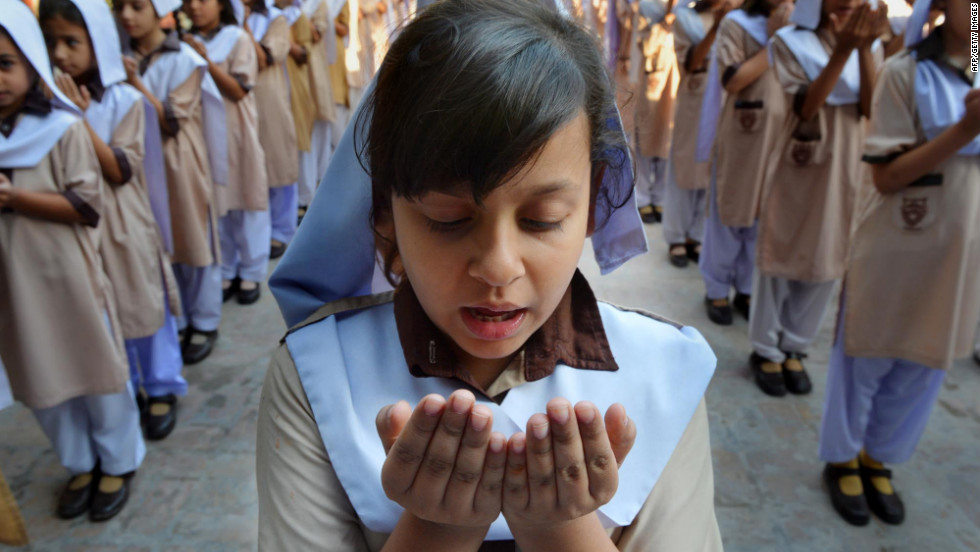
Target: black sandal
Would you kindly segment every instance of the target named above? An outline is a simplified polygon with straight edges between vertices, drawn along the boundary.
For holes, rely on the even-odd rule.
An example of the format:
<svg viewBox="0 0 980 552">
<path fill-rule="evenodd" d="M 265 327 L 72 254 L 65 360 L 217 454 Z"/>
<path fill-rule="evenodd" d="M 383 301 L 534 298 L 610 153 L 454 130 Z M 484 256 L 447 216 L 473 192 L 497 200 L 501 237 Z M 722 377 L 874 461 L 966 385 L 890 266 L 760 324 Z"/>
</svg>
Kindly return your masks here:
<svg viewBox="0 0 980 552">
<path fill-rule="evenodd" d="M 892 480 L 892 470 L 869 467 L 861 463 L 859 470 L 867 499 L 867 505 L 874 514 L 885 523 L 893 525 L 899 525 L 904 521 L 905 515 L 904 505 L 897 492 L 886 494 L 879 492 L 870 479 L 877 477 L 882 477 Z"/>
<path fill-rule="evenodd" d="M 677 268 L 685 268 L 688 264 L 688 258 L 686 248 L 686 244 L 682 243 L 669 244 L 668 253 L 670 263 Z M 684 248 L 684 253 L 678 254 L 674 254 L 673 251 L 676 248 Z"/>
<path fill-rule="evenodd" d="M 825 467 L 823 474 L 823 478 L 828 488 L 833 508 L 848 523 L 857 526 L 866 526 L 870 521 L 870 514 L 865 494 L 853 496 L 844 494 L 840 487 L 839 480 L 847 476 L 860 476 L 860 470 L 856 468 L 838 467 L 828 463 Z"/>
</svg>

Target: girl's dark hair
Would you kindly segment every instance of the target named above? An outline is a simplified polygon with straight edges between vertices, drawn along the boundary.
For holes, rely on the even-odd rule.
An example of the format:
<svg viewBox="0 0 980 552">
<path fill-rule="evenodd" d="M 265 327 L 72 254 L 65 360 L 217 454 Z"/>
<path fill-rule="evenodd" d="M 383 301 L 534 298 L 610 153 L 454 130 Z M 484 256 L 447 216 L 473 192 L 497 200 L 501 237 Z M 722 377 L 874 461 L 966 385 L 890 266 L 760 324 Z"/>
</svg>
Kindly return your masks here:
<svg viewBox="0 0 980 552">
<path fill-rule="evenodd" d="M 220 12 L 219 19 L 220 25 L 237 25 L 239 24 L 235 16 L 234 9 L 230 0 L 218 0 L 220 7 Z M 188 0 L 184 0 L 185 4 Z"/>
<path fill-rule="evenodd" d="M 72 24 L 81 26 L 88 31 L 83 16 L 77 6 L 69 0 L 41 0 L 38 10 L 38 18 L 41 23 L 53 18 L 59 17 Z"/>
<path fill-rule="evenodd" d="M 771 14 L 771 10 L 767 0 L 745 0 L 741 7 L 742 10 L 751 15 L 761 15 L 768 18 Z"/>
<path fill-rule="evenodd" d="M 391 215 L 392 194 L 414 200 L 431 191 L 452 191 L 466 185 L 477 203 L 535 159 L 554 133 L 583 111 L 588 118 L 591 143 L 593 215 L 597 221 L 629 201 L 631 192 L 613 198 L 607 188 L 600 189 L 603 174 L 620 175 L 629 162 L 621 132 L 612 124 L 617 116 L 614 89 L 594 39 L 581 27 L 534 0 L 444 0 L 429 7 L 395 39 L 378 71 L 376 83 L 355 125 L 355 145 L 359 161 L 372 178 L 372 223 L 388 280 L 397 283 L 391 268 L 398 255 L 396 244 L 377 230 L 380 220 Z"/>
</svg>

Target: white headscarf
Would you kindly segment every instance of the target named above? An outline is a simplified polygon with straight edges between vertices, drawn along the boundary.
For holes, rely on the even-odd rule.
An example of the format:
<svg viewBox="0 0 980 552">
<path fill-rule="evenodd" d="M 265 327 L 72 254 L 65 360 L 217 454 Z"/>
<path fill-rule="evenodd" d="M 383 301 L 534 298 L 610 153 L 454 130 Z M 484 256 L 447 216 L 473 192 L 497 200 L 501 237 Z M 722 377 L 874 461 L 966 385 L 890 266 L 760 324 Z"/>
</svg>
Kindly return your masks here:
<svg viewBox="0 0 980 552">
<path fill-rule="evenodd" d="M 917 0 L 914 4 L 913 10 L 906 23 L 905 40 L 905 47 L 910 48 L 920 42 L 924 37 L 924 29 L 928 21 L 932 0 Z"/>
<path fill-rule="evenodd" d="M 126 80 L 126 74 L 122 59 L 121 46 L 118 33 L 107 31 L 115 28 L 115 22 L 111 12 L 104 0 L 70 0 L 78 8 L 85 22 L 98 66 L 100 78 L 103 86 L 107 88 L 113 84 Z"/>
<path fill-rule="evenodd" d="M 822 0 L 796 0 L 794 10 L 790 19 L 791 23 L 804 28 L 812 30 L 816 30 L 819 26 L 821 17 Z"/>
<path fill-rule="evenodd" d="M 182 7 L 182 0 L 151 0 L 158 17 L 163 17 L 168 14 L 178 10 Z"/>
<path fill-rule="evenodd" d="M 51 102 L 53 109 L 46 115 L 22 114 L 9 138 L 0 135 L 0 166 L 11 168 L 27 168 L 36 166 L 50 151 L 69 127 L 76 122 L 81 114 L 80 109 L 66 97 L 55 84 L 44 38 L 34 14 L 28 6 L 18 0 L 0 0 L 0 24 L 7 32 L 15 44 L 53 95 Z"/>
</svg>

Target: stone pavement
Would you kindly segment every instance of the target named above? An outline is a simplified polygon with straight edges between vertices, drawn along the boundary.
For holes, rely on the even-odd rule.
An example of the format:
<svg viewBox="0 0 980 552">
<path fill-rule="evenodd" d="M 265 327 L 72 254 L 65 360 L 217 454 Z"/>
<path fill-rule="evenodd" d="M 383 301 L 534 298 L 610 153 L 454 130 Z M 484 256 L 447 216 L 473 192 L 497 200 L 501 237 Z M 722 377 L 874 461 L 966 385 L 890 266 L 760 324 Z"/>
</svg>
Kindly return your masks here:
<svg viewBox="0 0 980 552">
<path fill-rule="evenodd" d="M 727 328 L 712 325 L 703 311 L 703 287 L 696 267 L 679 270 L 668 265 L 659 226 L 647 227 L 652 253 L 632 261 L 610 276 L 600 278 L 588 247 L 581 266 L 601 299 L 650 310 L 698 328 L 712 344 L 720 364 L 707 394 L 713 449 L 717 515 L 727 551 L 980 551 L 980 368 L 968 359 L 952 368 L 919 450 L 908 464 L 897 467 L 895 483 L 906 501 L 908 519 L 902 527 L 885 526 L 876 520 L 864 528 L 849 527 L 834 514 L 822 485 L 816 447 L 833 318 L 831 311 L 808 361 L 816 390 L 807 397 L 769 398 L 757 390 L 745 365 L 749 350 L 744 319 Z M 67 478 L 29 411 L 17 405 L 0 412 L 0 464 L 22 509 L 36 551 L 210 551 L 255 550 L 257 509 L 254 476 L 255 423 L 260 391 L 269 356 L 285 329 L 274 301 L 265 288 L 259 304 L 247 307 L 228 302 L 216 351 L 206 362 L 185 369 L 191 392 L 181 401 L 178 427 L 166 441 L 148 444 L 148 456 L 135 481 L 131 502 L 116 519 L 101 525 L 84 520 L 62 521 L 53 516 L 54 502 Z"/>
</svg>

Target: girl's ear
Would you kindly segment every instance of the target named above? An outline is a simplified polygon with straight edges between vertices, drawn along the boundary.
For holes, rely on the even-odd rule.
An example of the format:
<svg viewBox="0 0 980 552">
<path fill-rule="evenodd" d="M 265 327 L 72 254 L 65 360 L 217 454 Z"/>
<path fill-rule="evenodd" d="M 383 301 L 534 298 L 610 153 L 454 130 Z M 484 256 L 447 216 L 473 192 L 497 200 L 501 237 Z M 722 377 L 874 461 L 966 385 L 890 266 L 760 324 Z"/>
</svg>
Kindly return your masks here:
<svg viewBox="0 0 980 552">
<path fill-rule="evenodd" d="M 587 227 L 587 237 L 591 237 L 595 231 L 596 219 L 597 196 L 600 188 L 601 189 L 607 166 L 603 163 L 599 168 L 594 176 L 590 192 L 590 196 L 589 215 Z"/>
</svg>

